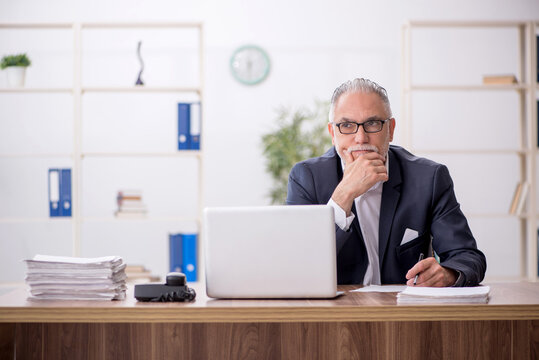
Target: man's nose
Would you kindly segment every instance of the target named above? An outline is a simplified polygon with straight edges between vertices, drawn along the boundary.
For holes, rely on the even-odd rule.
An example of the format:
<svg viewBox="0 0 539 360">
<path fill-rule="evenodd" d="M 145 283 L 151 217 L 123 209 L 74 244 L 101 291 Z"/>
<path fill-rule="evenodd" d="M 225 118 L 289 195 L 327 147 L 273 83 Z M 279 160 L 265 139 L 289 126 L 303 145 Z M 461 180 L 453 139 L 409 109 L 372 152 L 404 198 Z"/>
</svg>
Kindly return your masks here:
<svg viewBox="0 0 539 360">
<path fill-rule="evenodd" d="M 360 126 L 358 130 L 355 135 L 355 139 L 354 140 L 358 143 L 368 143 L 369 139 L 369 134 L 365 132 L 363 126 Z"/>
</svg>

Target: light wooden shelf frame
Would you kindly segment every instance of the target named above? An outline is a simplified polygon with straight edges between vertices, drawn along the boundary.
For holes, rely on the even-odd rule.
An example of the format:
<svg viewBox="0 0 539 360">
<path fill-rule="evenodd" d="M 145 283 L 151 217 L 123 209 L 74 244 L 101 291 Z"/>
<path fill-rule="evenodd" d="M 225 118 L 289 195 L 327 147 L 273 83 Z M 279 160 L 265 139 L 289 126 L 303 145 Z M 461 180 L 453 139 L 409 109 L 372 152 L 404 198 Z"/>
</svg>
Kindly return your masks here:
<svg viewBox="0 0 539 360">
<path fill-rule="evenodd" d="M 538 270 L 537 246 L 538 238 L 538 221 L 536 197 L 537 193 L 537 158 L 539 154 L 538 150 L 537 127 L 537 102 L 539 87 L 537 80 L 537 60 L 536 38 L 539 27 L 539 21 L 411 21 L 402 26 L 402 47 L 401 78 L 402 114 L 407 125 L 403 130 L 404 145 L 414 152 L 426 153 L 459 154 L 469 153 L 474 154 L 515 154 L 519 157 L 520 169 L 520 181 L 529 183 L 529 191 L 527 197 L 527 210 L 522 214 L 511 215 L 507 214 L 503 217 L 517 218 L 520 223 L 521 237 L 520 241 L 521 249 L 520 257 L 521 269 L 521 278 L 533 281 L 539 281 Z M 517 116 L 520 137 L 519 142 L 520 149 L 512 150 L 479 150 L 463 149 L 459 150 L 435 149 L 414 149 L 411 130 L 413 126 L 411 98 L 414 91 L 518 91 L 520 107 L 517 111 L 521 114 Z M 516 28 L 518 32 L 518 44 L 519 58 L 517 78 L 521 81 L 517 84 L 507 85 L 462 84 L 458 85 L 436 84 L 422 85 L 412 84 L 411 64 L 412 60 L 411 51 L 412 38 L 411 31 L 416 28 Z M 502 217 L 500 214 L 466 214 L 471 217 Z"/>
<path fill-rule="evenodd" d="M 204 27 L 202 22 L 90 22 L 62 23 L 0 23 L 0 30 L 44 30 L 59 29 L 73 32 L 73 82 L 71 87 L 0 88 L 0 94 L 52 93 L 68 93 L 73 95 L 73 153 L 48 153 L 0 154 L 0 159 L 45 158 L 65 157 L 73 160 L 72 175 L 72 216 L 68 218 L 8 217 L 0 218 L 0 223 L 48 223 L 71 222 L 73 245 L 72 252 L 73 256 L 80 256 L 82 223 L 87 221 L 91 222 L 140 221 L 146 222 L 155 221 L 183 221 L 196 222 L 200 235 L 202 231 L 201 223 L 204 197 L 203 191 L 204 177 L 203 150 L 192 150 L 173 152 L 82 152 L 82 99 L 85 93 L 195 93 L 204 108 Z M 83 217 L 81 213 L 82 206 L 81 177 L 83 160 L 90 157 L 161 157 L 182 158 L 191 157 L 198 160 L 198 205 L 197 216 L 190 217 L 182 216 L 150 216 L 133 218 Z M 83 86 L 82 71 L 82 34 L 85 29 L 193 29 L 197 31 L 198 39 L 198 87 L 167 86 L 146 86 L 142 87 L 130 86 Z M 205 149 L 205 136 L 201 137 L 201 149 Z M 204 128 L 202 117 L 200 128 Z"/>
</svg>

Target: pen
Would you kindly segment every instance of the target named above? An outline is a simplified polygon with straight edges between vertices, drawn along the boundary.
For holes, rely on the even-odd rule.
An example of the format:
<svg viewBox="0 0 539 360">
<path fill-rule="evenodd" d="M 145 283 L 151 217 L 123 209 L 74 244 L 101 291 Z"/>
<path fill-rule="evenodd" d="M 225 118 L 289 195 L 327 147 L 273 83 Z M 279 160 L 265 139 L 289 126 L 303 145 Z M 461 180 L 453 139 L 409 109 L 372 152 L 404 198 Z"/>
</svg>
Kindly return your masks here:
<svg viewBox="0 0 539 360">
<path fill-rule="evenodd" d="M 419 274 L 420 273 L 417 273 L 414 279 L 413 285 L 415 286 L 417 282 Z M 422 254 L 421 252 L 419 258 L 418 262 L 421 262 L 419 261 L 423 260 L 424 256 L 423 252 Z"/>
</svg>

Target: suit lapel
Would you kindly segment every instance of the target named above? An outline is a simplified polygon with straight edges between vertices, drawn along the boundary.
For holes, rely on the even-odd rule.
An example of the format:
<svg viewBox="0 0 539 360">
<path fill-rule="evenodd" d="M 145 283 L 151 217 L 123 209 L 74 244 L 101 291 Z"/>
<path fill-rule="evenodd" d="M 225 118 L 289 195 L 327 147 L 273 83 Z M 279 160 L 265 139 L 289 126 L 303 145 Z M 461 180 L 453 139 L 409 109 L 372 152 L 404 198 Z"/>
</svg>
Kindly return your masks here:
<svg viewBox="0 0 539 360">
<path fill-rule="evenodd" d="M 390 149 L 388 153 L 389 159 L 389 179 L 383 186 L 380 212 L 379 227 L 379 250 L 380 268 L 382 269 L 392 225 L 396 209 L 400 196 L 400 185 L 402 181 L 400 165 Z"/>
<path fill-rule="evenodd" d="M 335 189 L 342 179 L 343 173 L 341 165 L 340 158 L 333 147 L 322 156 L 332 159 L 327 163 L 327 167 L 324 168 L 323 177 L 323 181 L 319 182 L 323 185 L 317 194 L 317 200 L 319 204 L 327 204 L 333 193 Z"/>
</svg>

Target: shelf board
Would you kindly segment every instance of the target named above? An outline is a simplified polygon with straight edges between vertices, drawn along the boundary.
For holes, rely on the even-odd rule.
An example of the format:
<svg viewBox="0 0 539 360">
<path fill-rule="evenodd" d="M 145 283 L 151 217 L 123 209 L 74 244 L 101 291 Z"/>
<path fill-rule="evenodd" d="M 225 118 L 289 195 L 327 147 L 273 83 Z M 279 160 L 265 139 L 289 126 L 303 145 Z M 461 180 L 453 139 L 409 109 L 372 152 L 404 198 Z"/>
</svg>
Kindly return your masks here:
<svg viewBox="0 0 539 360">
<path fill-rule="evenodd" d="M 416 27 L 521 27 L 526 26 L 527 23 L 523 21 L 419 21 L 411 20 L 407 24 Z"/>
<path fill-rule="evenodd" d="M 515 216 L 520 219 L 523 220 L 527 220 L 529 215 L 525 212 L 524 212 L 520 214 L 513 214 L 513 216 Z M 539 219 L 539 215 L 537 215 L 538 220 Z"/>
<path fill-rule="evenodd" d="M 80 23 L 82 29 L 97 29 L 101 28 L 106 29 L 116 28 L 120 29 L 125 28 L 202 28 L 202 22 L 155 22 L 109 23 L 105 22 L 99 23 L 98 22 L 92 23 L 91 22 L 85 23 Z M 0 29 L 72 29 L 74 25 L 73 23 L 0 23 Z"/>
<path fill-rule="evenodd" d="M 73 217 L 5 217 L 0 219 L 0 224 L 14 224 L 35 223 L 42 223 L 65 222 L 71 222 L 73 219 Z"/>
<path fill-rule="evenodd" d="M 71 23 L 0 23 L 0 29 L 71 29 L 74 25 Z"/>
<path fill-rule="evenodd" d="M 84 93 L 87 92 L 136 92 L 144 93 L 153 92 L 184 92 L 182 93 L 194 92 L 200 94 L 202 88 L 198 87 L 185 87 L 163 86 L 123 86 L 113 87 L 111 86 L 99 87 L 82 87 L 81 91 Z"/>
<path fill-rule="evenodd" d="M 0 158 L 50 158 L 57 157 L 72 158 L 74 154 L 68 153 L 32 153 L 10 154 L 4 154 L 0 153 Z"/>
<path fill-rule="evenodd" d="M 506 213 L 478 213 L 464 212 L 465 216 L 468 218 L 518 218 L 522 216 Z"/>
<path fill-rule="evenodd" d="M 411 153 L 446 154 L 475 154 L 498 155 L 511 154 L 520 155 L 524 155 L 528 152 L 526 150 L 506 149 L 507 150 L 499 149 L 429 149 L 415 148 L 411 148 Z"/>
<path fill-rule="evenodd" d="M 197 28 L 202 27 L 202 23 L 200 22 L 135 22 L 115 23 L 99 22 L 91 23 L 81 23 L 81 29 L 99 29 L 101 28 L 106 29 L 117 28 L 115 29 L 130 28 Z"/>
<path fill-rule="evenodd" d="M 82 216 L 81 219 L 84 222 L 116 222 L 131 221 L 154 222 L 199 222 L 200 219 L 196 217 L 180 216 L 144 216 L 122 217 L 86 217 Z M 71 217 L 6 217 L 4 218 L 0 218 L 0 224 L 14 224 L 37 223 L 69 222 L 75 219 Z"/>
<path fill-rule="evenodd" d="M 123 222 L 127 221 L 148 222 L 199 222 L 199 218 L 192 216 L 135 216 L 129 217 L 130 216 L 122 217 L 116 217 L 112 216 L 108 217 L 104 217 L 82 216 L 81 219 L 84 222 L 104 222 L 108 223 L 113 222 Z"/>
<path fill-rule="evenodd" d="M 502 91 L 513 90 L 522 91 L 528 88 L 525 84 L 499 84 L 485 85 L 479 84 L 481 85 L 413 85 L 405 89 L 405 91 L 467 91 Z"/>
<path fill-rule="evenodd" d="M 182 150 L 175 152 L 152 152 L 154 153 L 146 152 L 83 152 L 81 155 L 82 158 L 89 157 L 196 157 L 200 158 L 202 155 L 202 151 L 198 150 Z"/>
<path fill-rule="evenodd" d="M 74 89 L 70 88 L 63 88 L 43 87 L 44 88 L 36 87 L 35 88 L 29 87 L 23 87 L 17 88 L 13 87 L 15 88 L 0 88 L 0 93 L 72 93 Z"/>
<path fill-rule="evenodd" d="M 81 153 L 81 158 L 88 157 L 195 157 L 200 158 L 202 155 L 202 151 L 196 150 L 182 150 L 175 152 L 100 152 L 89 152 Z M 0 158 L 53 158 L 58 157 L 69 158 L 73 158 L 74 155 L 69 153 L 36 153 L 6 154 L 0 153 Z"/>
</svg>

